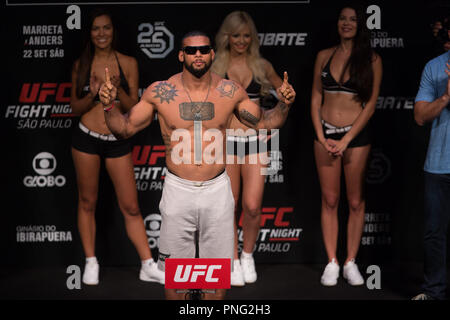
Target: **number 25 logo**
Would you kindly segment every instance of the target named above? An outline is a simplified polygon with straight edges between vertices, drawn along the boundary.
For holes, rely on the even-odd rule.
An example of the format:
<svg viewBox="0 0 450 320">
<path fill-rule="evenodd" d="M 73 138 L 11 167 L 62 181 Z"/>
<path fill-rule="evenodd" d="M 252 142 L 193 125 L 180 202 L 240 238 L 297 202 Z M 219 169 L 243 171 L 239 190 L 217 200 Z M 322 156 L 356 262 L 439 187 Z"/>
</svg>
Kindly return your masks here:
<svg viewBox="0 0 450 320">
<path fill-rule="evenodd" d="M 172 33 L 163 25 L 163 22 L 156 22 L 153 27 L 152 23 L 141 23 L 138 27 L 139 35 L 138 33 L 137 41 L 142 51 L 150 58 L 164 58 L 173 50 L 174 46 L 174 37 Z"/>
</svg>

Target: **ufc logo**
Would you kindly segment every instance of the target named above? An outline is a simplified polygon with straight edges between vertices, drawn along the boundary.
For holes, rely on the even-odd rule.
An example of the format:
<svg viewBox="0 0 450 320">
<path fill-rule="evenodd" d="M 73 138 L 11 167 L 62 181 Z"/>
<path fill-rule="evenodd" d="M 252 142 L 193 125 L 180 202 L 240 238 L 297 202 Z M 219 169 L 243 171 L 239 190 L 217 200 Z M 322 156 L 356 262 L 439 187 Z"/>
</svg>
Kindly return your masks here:
<svg viewBox="0 0 450 320">
<path fill-rule="evenodd" d="M 65 103 L 70 102 L 70 93 L 71 83 L 41 83 L 34 83 L 32 84 L 28 83 L 24 83 L 21 90 L 19 98 L 19 102 L 24 103 L 33 103 L 37 102 L 42 103 L 46 102 L 47 98 L 51 96 L 55 96 L 55 102 Z"/>
<path fill-rule="evenodd" d="M 174 279 L 175 282 L 196 282 L 199 275 L 200 276 L 204 276 L 206 272 L 205 282 L 217 282 L 220 280 L 217 278 L 213 278 L 213 274 L 216 269 L 220 270 L 223 267 L 220 265 L 209 265 L 211 266 L 203 265 L 178 265 L 176 271 Z M 184 272 L 182 271 L 184 267 Z M 192 268 L 194 270 L 191 272 Z"/>
<path fill-rule="evenodd" d="M 261 211 L 261 216 L 260 227 L 262 227 L 266 226 L 266 225 L 269 220 L 273 220 L 274 226 L 277 227 L 287 227 L 291 224 L 290 223 L 289 221 L 284 220 L 284 214 L 293 212 L 293 207 L 282 207 L 278 208 L 274 207 L 264 207 Z M 243 214 L 241 213 L 239 224 L 242 228 L 243 218 Z"/>
<path fill-rule="evenodd" d="M 132 154 L 133 164 L 136 165 L 144 165 L 146 164 L 151 165 L 155 165 L 159 158 L 165 158 L 165 145 L 154 145 L 152 150 L 152 145 L 146 145 L 144 146 L 134 146 Z"/>
<path fill-rule="evenodd" d="M 230 289 L 231 267 L 231 259 L 165 259 L 165 288 L 170 289 Z"/>
</svg>

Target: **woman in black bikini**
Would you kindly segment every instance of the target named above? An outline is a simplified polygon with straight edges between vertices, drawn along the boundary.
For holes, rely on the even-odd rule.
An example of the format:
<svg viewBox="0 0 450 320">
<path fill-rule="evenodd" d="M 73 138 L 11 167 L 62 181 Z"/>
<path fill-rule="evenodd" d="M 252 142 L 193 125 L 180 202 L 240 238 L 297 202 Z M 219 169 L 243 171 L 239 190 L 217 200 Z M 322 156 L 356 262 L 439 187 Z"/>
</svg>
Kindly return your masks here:
<svg viewBox="0 0 450 320">
<path fill-rule="evenodd" d="M 164 274 L 158 270 L 152 258 L 141 213 L 138 204 L 130 141 L 117 140 L 111 133 L 105 124 L 103 106 L 98 97 L 99 88 L 104 81 L 104 71 L 107 66 L 109 73 L 115 75 L 112 80 L 118 89 L 116 107 L 126 112 L 132 108 L 138 101 L 138 68 L 135 58 L 121 54 L 115 50 L 116 32 L 110 14 L 102 10 L 98 10 L 92 13 L 87 36 L 86 45 L 79 59 L 73 64 L 72 77 L 71 106 L 74 113 L 80 115 L 80 122 L 74 129 L 72 141 L 72 155 L 76 172 L 78 191 L 78 225 L 81 239 L 86 259 L 86 263 L 82 281 L 86 284 L 93 285 L 98 285 L 99 265 L 95 255 L 95 236 L 96 232 L 95 211 L 98 193 L 100 162 L 104 159 L 106 169 L 113 183 L 119 206 L 125 219 L 125 224 L 128 236 L 136 248 L 142 263 L 140 274 L 140 280 L 164 283 Z"/>
<path fill-rule="evenodd" d="M 225 78 L 233 80 L 245 88 L 249 97 L 260 105 L 261 98 L 268 95 L 271 88 L 279 88 L 283 82 L 269 62 L 261 57 L 259 51 L 259 42 L 255 25 L 248 13 L 240 11 L 234 11 L 225 18 L 216 36 L 217 49 L 212 71 Z M 231 284 L 235 286 L 242 286 L 246 283 L 254 283 L 257 279 L 254 260 L 252 255 L 259 232 L 262 201 L 264 189 L 265 176 L 261 174 L 261 169 L 266 168 L 265 164 L 261 163 L 259 155 L 256 163 L 250 163 L 250 154 L 258 153 L 258 150 L 252 150 L 254 145 L 259 144 L 257 133 L 250 135 L 245 133 L 241 135 L 227 135 L 227 144 L 234 144 L 233 164 L 227 164 L 226 169 L 231 181 L 236 209 L 238 204 L 241 188 L 241 178 L 242 176 L 243 244 L 241 259 L 238 258 L 237 241 L 236 237 L 234 266 L 231 278 Z M 229 128 L 234 130 L 241 129 L 245 132 L 249 129 L 240 122 L 233 115 Z M 235 154 L 240 148 L 239 144 L 244 144 L 245 154 Z"/>
<path fill-rule="evenodd" d="M 321 283 L 326 286 L 336 285 L 340 268 L 336 255 L 338 228 L 338 218 L 337 214 L 340 195 L 340 186 L 341 172 L 343 167 L 350 213 L 347 228 L 347 255 L 344 265 L 343 276 L 352 285 L 362 285 L 364 281 L 355 262 L 364 225 L 365 207 L 363 188 L 366 165 L 370 149 L 369 121 L 374 112 L 382 74 L 381 58 L 370 47 L 369 37 L 361 11 L 351 7 L 344 7 L 340 12 L 337 25 L 340 42 L 337 46 L 319 52 L 315 63 L 311 104 L 311 114 L 315 132 L 314 151 L 322 195 L 321 222 L 324 242 L 329 261 L 321 278 Z"/>
</svg>

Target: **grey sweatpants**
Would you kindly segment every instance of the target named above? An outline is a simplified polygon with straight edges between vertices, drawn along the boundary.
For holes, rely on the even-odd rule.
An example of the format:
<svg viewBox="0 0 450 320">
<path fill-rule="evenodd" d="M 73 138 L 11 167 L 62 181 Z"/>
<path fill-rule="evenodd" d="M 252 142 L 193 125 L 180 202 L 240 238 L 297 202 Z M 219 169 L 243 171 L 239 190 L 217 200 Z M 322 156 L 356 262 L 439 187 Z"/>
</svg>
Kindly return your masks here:
<svg viewBox="0 0 450 320">
<path fill-rule="evenodd" d="M 195 258 L 195 234 L 198 230 L 199 248 L 199 258 L 228 258 L 232 261 L 234 254 L 234 203 L 229 176 L 225 172 L 211 180 L 198 182 L 183 179 L 169 172 L 166 174 L 161 200 L 159 206 L 162 220 L 161 225 L 158 266 L 160 270 L 165 271 L 165 258 Z"/>
</svg>

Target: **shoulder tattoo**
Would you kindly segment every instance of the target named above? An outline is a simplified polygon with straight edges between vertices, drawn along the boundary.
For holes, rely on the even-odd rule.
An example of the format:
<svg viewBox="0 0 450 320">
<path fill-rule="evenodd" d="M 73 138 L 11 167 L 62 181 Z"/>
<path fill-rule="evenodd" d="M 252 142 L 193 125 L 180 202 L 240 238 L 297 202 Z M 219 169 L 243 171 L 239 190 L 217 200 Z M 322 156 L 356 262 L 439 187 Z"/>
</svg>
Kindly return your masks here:
<svg viewBox="0 0 450 320">
<path fill-rule="evenodd" d="M 159 98 L 161 103 L 165 102 L 170 103 L 171 100 L 175 101 L 175 96 L 178 96 L 177 93 L 178 90 L 175 89 L 175 85 L 173 85 L 166 81 L 162 81 L 155 86 L 154 90 L 151 91 L 155 93 L 154 98 Z"/>
<path fill-rule="evenodd" d="M 228 80 L 224 79 L 223 81 L 222 79 L 220 86 L 215 89 L 220 92 L 220 96 L 222 97 L 226 97 L 233 98 L 235 92 L 237 88 L 236 84 L 232 80 Z"/>
</svg>

